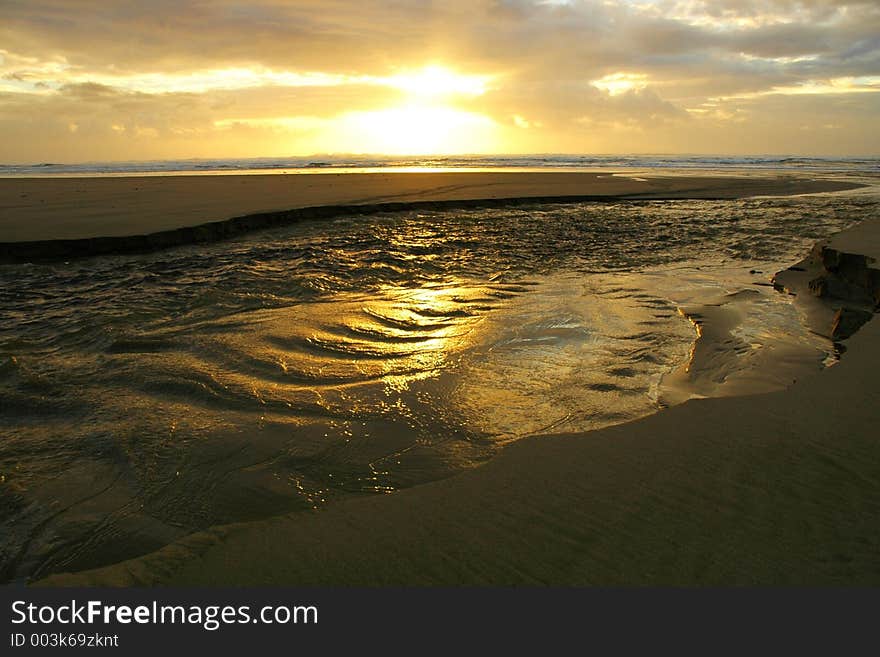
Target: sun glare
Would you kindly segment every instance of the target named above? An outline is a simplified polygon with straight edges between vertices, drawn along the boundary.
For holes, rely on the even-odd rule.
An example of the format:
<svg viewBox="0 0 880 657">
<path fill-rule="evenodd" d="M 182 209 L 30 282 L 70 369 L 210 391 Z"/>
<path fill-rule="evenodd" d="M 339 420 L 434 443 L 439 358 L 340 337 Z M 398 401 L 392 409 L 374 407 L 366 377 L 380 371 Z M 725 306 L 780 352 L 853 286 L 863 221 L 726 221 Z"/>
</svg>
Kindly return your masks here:
<svg viewBox="0 0 880 657">
<path fill-rule="evenodd" d="M 454 95 L 475 96 L 484 94 L 487 90 L 490 79 L 488 76 L 459 74 L 441 66 L 427 66 L 419 71 L 397 74 L 387 78 L 387 84 L 417 97 L 430 97 Z"/>
<path fill-rule="evenodd" d="M 602 78 L 592 81 L 591 84 L 597 88 L 613 96 L 630 91 L 643 89 L 647 84 L 647 76 L 643 74 L 619 72 L 607 75 Z"/>
<path fill-rule="evenodd" d="M 400 90 L 407 96 L 402 105 L 367 111 L 350 113 L 342 117 L 344 138 L 360 151 L 398 155 L 421 155 L 488 152 L 498 147 L 496 122 L 485 115 L 457 108 L 454 104 L 456 97 L 474 97 L 487 93 L 490 76 L 461 74 L 441 66 L 433 65 L 419 70 L 404 72 L 382 79 L 383 83 Z"/>
<path fill-rule="evenodd" d="M 413 104 L 407 106 L 395 107 L 381 110 L 351 113 L 343 118 L 345 137 L 362 152 L 381 153 L 393 155 L 420 155 L 489 152 L 497 146 L 495 134 L 496 124 L 487 116 L 446 106 Z"/>
</svg>

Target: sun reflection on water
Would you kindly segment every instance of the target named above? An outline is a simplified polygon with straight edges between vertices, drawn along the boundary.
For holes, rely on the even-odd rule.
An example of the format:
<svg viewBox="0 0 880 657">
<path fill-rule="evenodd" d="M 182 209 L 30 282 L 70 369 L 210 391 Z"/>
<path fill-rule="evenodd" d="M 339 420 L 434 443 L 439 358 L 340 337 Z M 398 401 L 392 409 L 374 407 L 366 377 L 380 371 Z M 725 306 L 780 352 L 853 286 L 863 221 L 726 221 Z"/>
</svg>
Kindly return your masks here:
<svg viewBox="0 0 880 657">
<path fill-rule="evenodd" d="M 802 252 L 816 236 L 842 227 L 869 202 L 807 199 L 781 201 L 756 200 L 724 205 L 712 202 L 414 212 L 301 224 L 219 244 L 58 266 L 17 268 L 3 276 L 0 418 L 7 436 L 0 471 L 7 516 L 2 521 L 3 550 L 17 558 L 11 569 L 22 574 L 86 568 L 135 555 L 193 530 L 321 506 L 353 493 L 384 493 L 442 478 L 489 459 L 501 445 L 529 434 L 595 428 L 648 414 L 666 400 L 664 373 L 684 362 L 692 363 L 685 392 L 713 390 L 764 371 L 761 353 L 782 354 L 788 362 L 822 350 L 803 336 L 800 318 L 770 287 L 732 300 L 727 293 L 753 284 L 750 268 L 770 271 L 782 253 Z M 692 324 L 676 309 L 704 306 L 707 288 L 717 303 L 708 312 L 703 339 L 719 347 L 694 360 L 689 353 L 696 336 Z M 726 328 L 736 308 L 747 309 L 736 328 Z M 730 262 L 730 275 L 716 261 L 719 248 Z"/>
</svg>

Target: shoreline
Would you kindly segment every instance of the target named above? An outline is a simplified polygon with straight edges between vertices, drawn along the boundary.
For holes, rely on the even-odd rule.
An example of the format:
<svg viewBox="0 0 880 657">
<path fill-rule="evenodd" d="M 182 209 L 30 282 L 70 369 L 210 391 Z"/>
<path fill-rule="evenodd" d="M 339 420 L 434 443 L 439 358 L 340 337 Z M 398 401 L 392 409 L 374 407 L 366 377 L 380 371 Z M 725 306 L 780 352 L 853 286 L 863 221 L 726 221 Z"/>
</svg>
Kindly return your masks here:
<svg viewBox="0 0 880 657">
<path fill-rule="evenodd" d="M 608 172 L 448 172 L 428 173 L 190 176 L 103 178 L 36 178 L 0 179 L 0 264 L 71 259 L 91 256 L 150 252 L 181 245 L 218 241 L 265 228 L 307 220 L 422 209 L 441 210 L 554 203 L 627 202 L 697 199 L 714 200 L 852 190 L 864 186 L 860 183 L 792 176 L 728 177 L 642 175 Z"/>
<path fill-rule="evenodd" d="M 315 513 L 306 512 L 215 528 L 192 535 L 146 556 L 91 571 L 50 576 L 37 585 L 452 585 L 509 584 L 606 585 L 875 585 L 880 583 L 880 460 L 876 447 L 876 390 L 880 380 L 880 324 L 868 321 L 846 343 L 854 353 L 837 364 L 782 391 L 753 395 L 690 400 L 633 422 L 590 432 L 535 436 L 514 443 L 481 467 L 390 495 L 345 500 Z M 834 295 L 845 281 L 849 292 L 880 303 L 880 220 L 871 218 L 820 243 L 808 260 L 826 280 L 824 302 L 848 308 L 850 300 Z M 790 292 L 812 299 L 815 293 L 803 278 L 788 283 Z"/>
</svg>

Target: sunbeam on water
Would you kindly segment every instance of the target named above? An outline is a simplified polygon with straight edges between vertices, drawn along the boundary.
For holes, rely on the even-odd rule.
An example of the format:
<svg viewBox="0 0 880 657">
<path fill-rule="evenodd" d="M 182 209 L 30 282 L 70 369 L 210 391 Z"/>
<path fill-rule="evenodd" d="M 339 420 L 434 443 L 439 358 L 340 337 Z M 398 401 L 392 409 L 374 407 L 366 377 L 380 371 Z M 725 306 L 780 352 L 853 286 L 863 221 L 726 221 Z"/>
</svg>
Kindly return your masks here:
<svg viewBox="0 0 880 657">
<path fill-rule="evenodd" d="M 0 267 L 0 568 L 5 581 L 110 563 L 158 548 L 182 535 L 212 525 L 319 507 L 343 495 L 389 492 L 442 477 L 483 462 L 505 443 L 533 434 L 591 429 L 649 414 L 665 404 L 664 380 L 687 364 L 696 335 L 681 306 L 712 296 L 739 302 L 749 313 L 712 370 L 730 378 L 757 366 L 756 356 L 780 345 L 818 369 L 832 347 L 806 330 L 790 299 L 765 286 L 771 273 L 799 259 L 813 241 L 853 222 L 877 205 L 869 196 L 833 195 L 785 199 L 521 207 L 516 209 L 402 213 L 305 223 L 208 246 L 180 248 L 150 255 L 92 259 L 61 264 Z"/>
</svg>

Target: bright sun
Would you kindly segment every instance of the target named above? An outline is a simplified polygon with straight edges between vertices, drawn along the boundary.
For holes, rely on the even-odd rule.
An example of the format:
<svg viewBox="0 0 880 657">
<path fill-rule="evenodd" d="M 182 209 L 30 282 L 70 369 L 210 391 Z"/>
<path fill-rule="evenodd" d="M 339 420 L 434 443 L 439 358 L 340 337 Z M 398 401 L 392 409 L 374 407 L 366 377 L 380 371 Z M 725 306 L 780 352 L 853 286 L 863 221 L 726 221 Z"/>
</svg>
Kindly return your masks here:
<svg viewBox="0 0 880 657">
<path fill-rule="evenodd" d="M 487 152 L 492 150 L 495 140 L 495 123 L 485 115 L 465 111 L 442 105 L 413 104 L 383 110 L 353 113 L 345 116 L 343 120 L 351 134 L 353 142 L 358 144 L 361 152 L 380 153 L 395 155 L 420 155 Z"/>
<path fill-rule="evenodd" d="M 485 115 L 456 108 L 453 103 L 456 98 L 480 96 L 487 91 L 490 77 L 460 74 L 438 66 L 431 66 L 415 72 L 407 72 L 388 77 L 386 84 L 404 91 L 408 99 L 401 105 L 379 110 L 348 113 L 342 117 L 342 131 L 349 142 L 362 152 L 381 153 L 396 155 L 419 155 L 490 152 L 496 149 L 496 123 Z"/>
<path fill-rule="evenodd" d="M 386 84 L 398 88 L 414 96 L 425 97 L 432 97 L 452 95 L 459 95 L 476 96 L 484 94 L 487 90 L 491 79 L 489 76 L 460 74 L 440 66 L 432 65 L 415 72 L 407 72 L 394 75 L 386 78 Z"/>
</svg>

